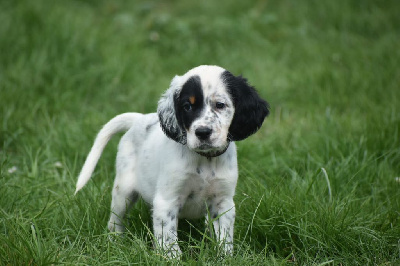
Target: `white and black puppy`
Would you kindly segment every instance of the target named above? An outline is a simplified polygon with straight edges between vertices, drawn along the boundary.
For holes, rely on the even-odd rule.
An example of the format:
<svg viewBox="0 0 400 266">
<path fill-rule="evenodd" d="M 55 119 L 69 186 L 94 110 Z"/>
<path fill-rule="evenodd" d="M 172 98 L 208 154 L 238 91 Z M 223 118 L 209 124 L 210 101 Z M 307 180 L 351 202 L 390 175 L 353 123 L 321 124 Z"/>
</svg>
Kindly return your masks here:
<svg viewBox="0 0 400 266">
<path fill-rule="evenodd" d="M 141 197 L 152 206 L 154 234 L 160 248 L 171 257 L 178 257 L 181 253 L 177 241 L 178 218 L 197 218 L 210 216 L 218 240 L 227 254 L 231 254 L 233 250 L 233 231 L 235 215 L 235 205 L 233 199 L 238 176 L 236 149 L 234 142 L 244 139 L 257 131 L 261 126 L 269 111 L 267 102 L 261 99 L 254 88 L 242 76 L 235 76 L 223 68 L 216 66 L 198 66 L 182 76 L 175 76 L 172 81 L 170 87 L 159 100 L 157 113 L 146 114 L 126 113 L 115 117 L 101 129 L 87 158 L 77 182 L 75 194 L 88 182 L 103 150 L 110 138 L 117 132 L 126 131 L 119 144 L 116 165 L 116 176 L 112 192 L 111 215 L 108 225 L 109 230 L 120 232 L 124 230 L 122 219 L 129 208 Z"/>
</svg>

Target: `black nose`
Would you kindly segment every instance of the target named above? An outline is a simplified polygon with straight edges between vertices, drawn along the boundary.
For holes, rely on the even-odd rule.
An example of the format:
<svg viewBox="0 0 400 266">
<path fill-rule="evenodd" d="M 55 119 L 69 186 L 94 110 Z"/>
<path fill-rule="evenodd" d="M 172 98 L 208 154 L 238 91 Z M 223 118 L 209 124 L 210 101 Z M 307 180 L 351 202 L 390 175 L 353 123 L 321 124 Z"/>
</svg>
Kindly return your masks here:
<svg viewBox="0 0 400 266">
<path fill-rule="evenodd" d="M 204 140 L 205 140 L 209 138 L 212 132 L 212 129 L 211 129 L 207 127 L 200 127 L 195 130 L 196 137 L 197 136 L 199 139 Z"/>
</svg>

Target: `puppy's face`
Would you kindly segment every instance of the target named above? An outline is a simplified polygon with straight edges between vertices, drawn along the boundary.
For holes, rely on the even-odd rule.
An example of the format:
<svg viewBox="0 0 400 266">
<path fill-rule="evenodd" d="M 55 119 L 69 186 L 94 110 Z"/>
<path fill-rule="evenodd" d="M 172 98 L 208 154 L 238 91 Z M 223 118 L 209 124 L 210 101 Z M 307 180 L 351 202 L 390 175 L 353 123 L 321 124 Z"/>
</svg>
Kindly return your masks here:
<svg viewBox="0 0 400 266">
<path fill-rule="evenodd" d="M 217 66 L 200 66 L 191 70 L 182 76 L 176 76 L 172 81 L 170 87 L 159 100 L 158 111 L 161 127 L 169 138 L 186 145 L 191 149 L 204 156 L 211 157 L 221 155 L 227 148 L 230 141 L 241 140 L 256 132 L 262 124 L 264 119 L 269 113 L 267 102 L 260 98 L 254 88 L 250 86 L 244 78 L 232 75 L 229 71 Z"/>
<path fill-rule="evenodd" d="M 224 82 L 221 78 L 221 72 L 215 72 L 208 73 L 198 73 L 201 75 L 191 75 L 183 85 L 178 97 L 175 98 L 175 110 L 178 123 L 186 132 L 187 146 L 191 149 L 201 154 L 210 155 L 215 154 L 219 154 L 226 150 L 229 143 L 228 138 L 229 128 L 233 118 L 235 109 L 230 95 Z"/>
</svg>

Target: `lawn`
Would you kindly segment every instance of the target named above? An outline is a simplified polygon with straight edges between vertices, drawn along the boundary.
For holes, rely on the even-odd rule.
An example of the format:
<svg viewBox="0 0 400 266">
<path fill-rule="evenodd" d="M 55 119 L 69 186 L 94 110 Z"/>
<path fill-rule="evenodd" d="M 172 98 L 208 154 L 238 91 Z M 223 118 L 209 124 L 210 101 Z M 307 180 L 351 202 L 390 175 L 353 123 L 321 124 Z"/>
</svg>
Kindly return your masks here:
<svg viewBox="0 0 400 266">
<path fill-rule="evenodd" d="M 106 228 L 110 207 L 116 149 L 119 135 L 109 143 L 89 184 L 74 197 L 77 176 L 98 130 L 112 117 L 123 112 L 155 112 L 159 98 L 174 76 L 201 64 L 216 64 L 248 79 L 271 105 L 271 113 L 258 133 L 238 143 L 239 179 L 236 194 L 235 252 L 232 257 L 223 257 L 214 239 L 209 237 L 202 221 L 180 221 L 179 235 L 183 252 L 181 264 L 272 265 L 290 264 L 369 265 L 395 265 L 400 263 L 400 4 L 397 0 L 378 1 L 374 0 L 300 1 L 291 0 L 251 1 L 123 1 L 83 0 L 58 1 L 1 0 L 0 5 L 0 265 L 87 264 L 168 264 L 152 247 L 150 208 L 140 201 L 128 216 L 127 232 L 124 237 L 115 238 Z"/>
</svg>

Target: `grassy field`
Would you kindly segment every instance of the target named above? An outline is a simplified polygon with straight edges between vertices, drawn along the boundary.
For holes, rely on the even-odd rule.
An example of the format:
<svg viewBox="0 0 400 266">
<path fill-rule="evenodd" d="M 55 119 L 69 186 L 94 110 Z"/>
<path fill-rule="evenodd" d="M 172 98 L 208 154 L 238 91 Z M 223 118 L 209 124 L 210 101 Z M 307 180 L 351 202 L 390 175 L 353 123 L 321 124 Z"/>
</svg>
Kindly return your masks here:
<svg viewBox="0 0 400 266">
<path fill-rule="evenodd" d="M 89 264 L 159 264 L 168 263 L 152 249 L 151 221 L 148 207 L 141 201 L 128 216 L 128 231 L 125 237 L 112 240 L 106 228 L 110 207 L 117 137 L 110 142 L 91 181 L 77 196 L 73 196 L 77 176 L 98 130 L 112 117 L 123 112 L 155 112 L 160 94 L 168 87 L 173 76 L 201 64 L 217 64 L 236 74 L 243 74 L 271 104 L 271 114 L 257 134 L 237 144 L 240 172 L 236 196 L 235 251 L 233 257 L 221 257 L 216 241 L 208 238 L 202 221 L 181 221 L 179 235 L 184 253 L 181 264 L 259 265 L 263 264 L 396 265 L 400 263 L 400 6 L 399 0 L 377 1 L 373 0 L 303 1 L 285 0 L 261 1 L 83 1 L 1 0 L 0 7 L 0 265 Z"/>
</svg>

